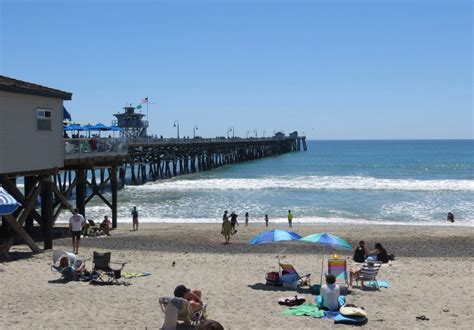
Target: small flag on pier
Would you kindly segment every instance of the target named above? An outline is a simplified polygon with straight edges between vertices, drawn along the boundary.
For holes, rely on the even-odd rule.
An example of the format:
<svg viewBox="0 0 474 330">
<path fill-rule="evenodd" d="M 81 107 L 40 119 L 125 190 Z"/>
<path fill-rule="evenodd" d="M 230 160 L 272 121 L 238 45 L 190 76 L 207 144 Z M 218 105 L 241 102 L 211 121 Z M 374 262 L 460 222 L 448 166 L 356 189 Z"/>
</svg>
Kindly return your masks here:
<svg viewBox="0 0 474 330">
<path fill-rule="evenodd" d="M 146 97 L 140 100 L 142 101 L 139 103 L 144 104 L 148 104 L 149 100 L 148 102 L 148 97 Z"/>
</svg>

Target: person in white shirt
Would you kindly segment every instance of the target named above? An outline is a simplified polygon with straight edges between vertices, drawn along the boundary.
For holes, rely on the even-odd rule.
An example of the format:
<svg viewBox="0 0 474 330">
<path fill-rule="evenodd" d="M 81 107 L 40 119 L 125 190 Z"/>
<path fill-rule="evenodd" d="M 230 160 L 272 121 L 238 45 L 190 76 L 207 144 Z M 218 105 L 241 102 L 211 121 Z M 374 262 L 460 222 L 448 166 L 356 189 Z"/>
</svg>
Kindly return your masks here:
<svg viewBox="0 0 474 330">
<path fill-rule="evenodd" d="M 322 286 L 320 292 L 320 296 L 316 297 L 317 301 L 318 307 L 322 308 L 326 308 L 331 311 L 338 311 L 341 305 L 345 304 L 345 297 L 340 295 L 340 289 L 339 285 L 334 284 L 336 280 L 335 276 L 332 274 L 326 274 L 326 283 L 328 284 Z"/>
<path fill-rule="evenodd" d="M 84 217 L 80 214 L 79 215 L 79 210 L 76 208 L 72 217 L 70 218 L 69 223 L 69 230 L 72 235 L 72 239 L 73 251 L 76 254 L 78 254 L 79 244 L 81 236 L 82 231 L 85 225 L 85 221 Z"/>
</svg>

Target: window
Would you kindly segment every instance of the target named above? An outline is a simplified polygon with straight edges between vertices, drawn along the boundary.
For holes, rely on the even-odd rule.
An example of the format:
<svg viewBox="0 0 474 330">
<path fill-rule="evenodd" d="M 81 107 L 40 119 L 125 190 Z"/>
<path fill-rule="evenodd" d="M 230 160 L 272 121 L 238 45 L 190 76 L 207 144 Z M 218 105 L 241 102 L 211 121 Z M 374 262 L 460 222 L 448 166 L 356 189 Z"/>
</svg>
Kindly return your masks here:
<svg viewBox="0 0 474 330">
<path fill-rule="evenodd" d="M 52 112 L 51 110 L 43 109 L 37 109 L 37 126 L 38 130 L 51 130 L 51 122 Z"/>
</svg>

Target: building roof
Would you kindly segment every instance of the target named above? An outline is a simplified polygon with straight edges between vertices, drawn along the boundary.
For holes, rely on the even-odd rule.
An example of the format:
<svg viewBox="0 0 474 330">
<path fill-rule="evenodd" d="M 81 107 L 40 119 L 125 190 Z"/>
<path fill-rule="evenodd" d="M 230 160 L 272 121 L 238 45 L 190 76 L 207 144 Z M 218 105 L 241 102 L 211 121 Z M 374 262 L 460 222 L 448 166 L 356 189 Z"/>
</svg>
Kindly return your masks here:
<svg viewBox="0 0 474 330">
<path fill-rule="evenodd" d="M 72 93 L 67 92 L 35 84 L 15 79 L 0 75 L 0 91 L 40 96 L 56 98 L 64 100 L 71 100 L 72 96 Z"/>
</svg>

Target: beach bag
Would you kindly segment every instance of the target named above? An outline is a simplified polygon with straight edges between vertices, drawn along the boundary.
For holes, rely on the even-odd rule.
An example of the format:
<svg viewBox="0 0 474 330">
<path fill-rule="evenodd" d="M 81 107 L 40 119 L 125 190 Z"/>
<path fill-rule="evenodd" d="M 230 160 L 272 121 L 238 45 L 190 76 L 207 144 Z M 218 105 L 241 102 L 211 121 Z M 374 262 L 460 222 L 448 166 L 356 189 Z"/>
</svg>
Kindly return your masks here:
<svg viewBox="0 0 474 330">
<path fill-rule="evenodd" d="M 269 272 L 268 274 L 267 272 L 266 280 L 269 281 L 278 282 L 280 280 L 279 275 L 279 273 L 277 272 Z"/>
<path fill-rule="evenodd" d="M 290 274 L 286 274 L 282 275 L 281 280 L 283 284 L 291 284 L 297 282 L 299 277 L 298 276 L 297 274 L 292 273 Z"/>
<path fill-rule="evenodd" d="M 319 284 L 315 284 L 310 286 L 310 290 L 311 294 L 315 295 L 319 295 L 320 293 L 321 285 Z"/>
<path fill-rule="evenodd" d="M 279 273 L 277 272 L 268 272 L 266 276 L 266 285 L 281 286 L 281 282 L 280 280 Z"/>
<path fill-rule="evenodd" d="M 285 287 L 293 289 L 297 289 L 298 285 L 298 275 L 291 273 L 293 274 L 288 274 L 282 275 L 281 280 L 283 287 Z"/>
</svg>

